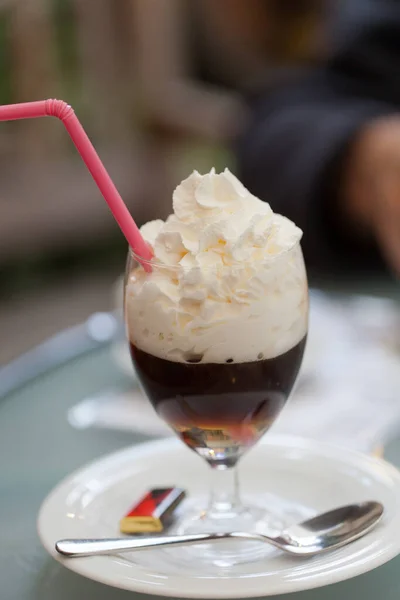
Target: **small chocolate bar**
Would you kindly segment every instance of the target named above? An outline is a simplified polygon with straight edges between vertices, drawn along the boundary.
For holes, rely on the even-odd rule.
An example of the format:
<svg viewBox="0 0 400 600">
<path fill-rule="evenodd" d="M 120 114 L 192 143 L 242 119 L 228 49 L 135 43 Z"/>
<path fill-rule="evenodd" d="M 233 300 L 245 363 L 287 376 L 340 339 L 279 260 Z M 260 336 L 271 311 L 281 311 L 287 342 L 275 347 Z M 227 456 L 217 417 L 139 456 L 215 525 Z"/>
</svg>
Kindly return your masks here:
<svg viewBox="0 0 400 600">
<path fill-rule="evenodd" d="M 146 493 L 120 521 L 120 529 L 122 533 L 128 533 L 161 532 L 167 524 L 171 521 L 174 511 L 185 497 L 185 490 L 178 488 L 155 488 Z"/>
</svg>

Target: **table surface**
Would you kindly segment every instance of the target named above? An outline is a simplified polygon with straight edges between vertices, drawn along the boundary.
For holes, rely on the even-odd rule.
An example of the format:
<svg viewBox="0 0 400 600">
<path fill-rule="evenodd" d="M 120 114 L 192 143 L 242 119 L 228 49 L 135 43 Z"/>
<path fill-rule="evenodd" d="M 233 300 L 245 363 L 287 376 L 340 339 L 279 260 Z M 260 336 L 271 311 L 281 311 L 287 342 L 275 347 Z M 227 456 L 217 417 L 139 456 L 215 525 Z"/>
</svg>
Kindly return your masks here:
<svg viewBox="0 0 400 600">
<path fill-rule="evenodd" d="M 74 574 L 49 557 L 41 546 L 36 530 L 36 518 L 40 505 L 48 493 L 62 478 L 89 461 L 130 444 L 145 441 L 147 437 L 109 430 L 91 429 L 78 430 L 72 427 L 67 420 L 67 410 L 88 395 L 129 384 L 113 361 L 110 345 L 104 345 L 71 360 L 10 392 L 0 400 L 0 583 L 0 599 L 5 600 L 77 600 L 91 598 L 98 600 L 123 600 L 133 593 L 107 587 Z M 285 600 L 349 600 L 356 597 L 365 600 L 398 600 L 400 596 L 400 556 L 374 571 L 348 581 L 315 590 L 279 597 Z M 400 437 L 384 451 L 387 459 L 400 466 Z"/>
</svg>

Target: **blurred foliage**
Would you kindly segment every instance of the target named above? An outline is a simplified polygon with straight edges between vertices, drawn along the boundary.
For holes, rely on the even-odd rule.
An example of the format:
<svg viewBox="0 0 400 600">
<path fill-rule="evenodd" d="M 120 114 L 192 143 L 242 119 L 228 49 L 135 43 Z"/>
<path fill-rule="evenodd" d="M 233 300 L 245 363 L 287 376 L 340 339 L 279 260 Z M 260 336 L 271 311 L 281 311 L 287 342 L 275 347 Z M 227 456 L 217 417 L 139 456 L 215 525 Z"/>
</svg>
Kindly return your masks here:
<svg viewBox="0 0 400 600">
<path fill-rule="evenodd" d="M 123 271 L 127 248 L 124 238 L 118 233 L 111 233 L 99 244 L 92 244 L 81 246 L 75 246 L 71 249 L 56 250 L 32 256 L 25 256 L 22 260 L 17 258 L 0 266 L 0 277 L 3 283 L 0 290 L 0 298 L 6 298 L 15 292 L 32 289 L 41 285 L 47 285 L 55 283 L 70 272 L 111 268 L 120 265 Z M 70 0 L 50 0 L 53 20 L 55 57 L 58 74 L 59 90 L 61 97 L 66 98 L 78 111 L 82 111 L 81 85 L 76 22 L 73 6 Z M 12 49 L 10 25 L 11 21 L 10 11 L 5 11 L 0 14 L 0 104 L 12 103 L 16 100 L 12 83 Z M 75 149 L 71 144 L 70 149 L 71 154 L 75 154 Z"/>
<path fill-rule="evenodd" d="M 55 53 L 62 92 L 72 102 L 79 102 L 79 90 L 80 86 L 77 35 L 73 7 L 70 0 L 51 0 L 52 4 L 51 8 L 53 17 Z M 0 104 L 6 104 L 15 101 L 12 82 L 12 47 L 10 26 L 11 22 L 11 9 L 0 12 Z"/>
<path fill-rule="evenodd" d="M 11 45 L 9 31 L 10 18 L 8 13 L 6 12 L 0 14 L 0 104 L 6 104 L 12 102 L 11 56 L 12 56 L 11 49 Z"/>
<path fill-rule="evenodd" d="M 74 16 L 73 6 L 69 0 L 52 0 L 53 6 L 54 27 L 55 39 L 55 50 L 60 78 L 62 97 L 68 98 L 68 101 L 75 106 L 79 106 L 79 92 L 80 85 L 78 49 L 76 23 Z"/>
</svg>

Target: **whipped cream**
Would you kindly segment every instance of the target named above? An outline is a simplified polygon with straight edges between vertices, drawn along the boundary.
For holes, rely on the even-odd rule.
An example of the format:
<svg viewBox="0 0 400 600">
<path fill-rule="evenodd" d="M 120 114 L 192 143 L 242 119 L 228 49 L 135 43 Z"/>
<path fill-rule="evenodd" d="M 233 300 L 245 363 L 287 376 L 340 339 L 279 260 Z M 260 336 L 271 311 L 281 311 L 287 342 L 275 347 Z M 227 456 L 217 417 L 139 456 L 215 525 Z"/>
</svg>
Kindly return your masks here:
<svg viewBox="0 0 400 600">
<path fill-rule="evenodd" d="M 125 304 L 127 327 L 131 342 L 139 348 L 158 357 L 180 362 L 245 362 L 276 357 L 296 345 L 306 335 L 308 312 L 307 278 L 299 242 L 303 233 L 289 219 L 274 213 L 269 205 L 252 195 L 228 169 L 218 175 L 213 168 L 207 175 L 200 175 L 196 170 L 177 187 L 173 195 L 173 213 L 164 221 L 151 221 L 141 228 L 142 235 L 153 248 L 155 266 L 150 274 L 137 264 L 128 276 Z"/>
</svg>

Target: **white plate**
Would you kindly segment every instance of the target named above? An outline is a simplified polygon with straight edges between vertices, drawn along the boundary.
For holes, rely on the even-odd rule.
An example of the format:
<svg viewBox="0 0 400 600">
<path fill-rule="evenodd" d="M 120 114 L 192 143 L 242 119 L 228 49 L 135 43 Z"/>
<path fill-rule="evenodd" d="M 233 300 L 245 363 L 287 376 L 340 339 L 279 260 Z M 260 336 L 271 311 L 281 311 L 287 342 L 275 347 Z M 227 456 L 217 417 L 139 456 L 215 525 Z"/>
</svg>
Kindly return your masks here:
<svg viewBox="0 0 400 600">
<path fill-rule="evenodd" d="M 244 564 L 229 570 L 220 569 L 203 572 L 191 561 L 182 559 L 182 549 L 154 550 L 117 556 L 103 556 L 67 560 L 56 554 L 54 544 L 60 538 L 117 536 L 119 519 L 147 488 L 166 485 L 178 485 L 187 489 L 192 498 L 203 495 L 208 486 L 208 467 L 177 440 L 169 439 L 132 447 L 104 458 L 84 468 L 61 483 L 47 498 L 41 508 L 38 520 L 39 535 L 48 552 L 67 567 L 89 578 L 120 588 L 159 595 L 198 598 L 237 598 L 273 595 L 318 587 L 347 579 L 373 569 L 395 557 L 400 551 L 400 473 L 388 463 L 359 453 L 295 437 L 270 435 L 266 442 L 253 449 L 243 460 L 240 468 L 243 489 L 252 496 L 280 495 L 295 514 L 311 515 L 338 505 L 371 499 L 381 501 L 385 507 L 384 519 L 370 534 L 350 545 L 327 554 L 305 560 L 289 557 L 272 548 L 268 558 L 255 563 Z"/>
</svg>

